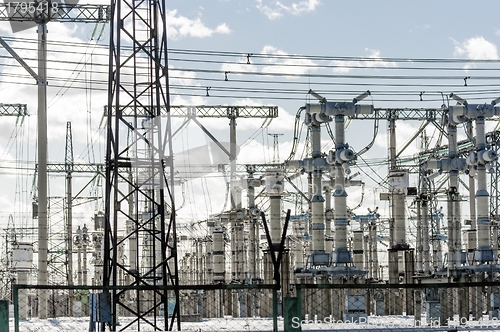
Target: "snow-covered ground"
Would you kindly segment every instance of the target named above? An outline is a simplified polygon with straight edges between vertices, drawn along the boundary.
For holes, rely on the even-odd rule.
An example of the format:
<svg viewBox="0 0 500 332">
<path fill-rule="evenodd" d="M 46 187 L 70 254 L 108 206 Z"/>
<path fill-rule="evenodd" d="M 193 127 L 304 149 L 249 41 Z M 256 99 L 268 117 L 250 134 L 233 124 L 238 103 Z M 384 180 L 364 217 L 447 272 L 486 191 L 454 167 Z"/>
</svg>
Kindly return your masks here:
<svg viewBox="0 0 500 332">
<path fill-rule="evenodd" d="M 249 318 L 222 318 L 220 319 L 211 319 L 196 323 L 182 323 L 181 330 L 186 331 L 273 331 L 273 323 L 272 319 Z M 19 332 L 35 331 L 42 332 L 77 332 L 89 330 L 89 318 L 77 318 L 67 317 L 63 318 L 42 320 L 38 319 L 23 320 L 19 322 Z M 142 322 L 139 330 L 136 324 L 126 328 L 125 331 L 154 331 L 154 328 Z M 124 318 L 119 320 L 119 325 L 116 330 L 119 331 L 125 327 L 130 322 L 130 318 Z M 11 318 L 10 323 L 10 331 L 14 331 L 14 322 Z M 279 329 L 283 331 L 283 320 L 279 319 Z M 164 324 L 161 322 L 157 324 L 161 328 Z M 109 331 L 109 327 L 106 325 L 106 331 Z"/>
<path fill-rule="evenodd" d="M 452 321 L 447 325 L 437 320 L 432 322 L 432 326 L 418 326 L 412 316 L 370 316 L 367 320 L 362 319 L 358 322 L 332 321 L 328 318 L 323 320 L 302 320 L 296 319 L 292 320 L 292 327 L 301 327 L 303 331 L 368 331 L 372 332 L 393 331 L 466 331 L 500 331 L 500 320 L 489 320 L 486 316 L 480 321 L 469 321 L 462 325 Z M 190 322 L 182 323 L 181 329 L 185 331 L 267 331 L 273 331 L 273 321 L 269 318 L 229 318 L 205 319 L 201 322 Z M 89 331 L 89 318 L 73 318 L 65 318 L 41 320 L 37 319 L 23 320 L 19 322 L 19 332 L 33 331 L 44 332 L 72 332 Z M 118 331 L 125 327 L 131 318 L 124 318 L 119 321 Z M 139 331 L 154 331 L 153 327 L 142 323 Z M 283 331 L 284 327 L 283 318 L 278 318 L 278 330 Z M 138 331 L 137 326 L 132 325 L 124 331 Z M 10 332 L 14 331 L 14 320 L 10 319 Z M 426 321 L 423 317 L 422 323 Z"/>
</svg>

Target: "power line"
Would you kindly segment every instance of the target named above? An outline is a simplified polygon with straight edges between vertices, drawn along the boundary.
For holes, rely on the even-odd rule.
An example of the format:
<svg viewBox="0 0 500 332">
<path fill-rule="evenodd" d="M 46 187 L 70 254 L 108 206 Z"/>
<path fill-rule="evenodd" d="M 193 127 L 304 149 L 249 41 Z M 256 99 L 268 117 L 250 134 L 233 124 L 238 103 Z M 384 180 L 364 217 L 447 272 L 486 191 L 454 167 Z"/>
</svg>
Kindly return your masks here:
<svg viewBox="0 0 500 332">
<path fill-rule="evenodd" d="M 418 101 L 439 102 L 444 91 L 458 91 L 470 99 L 496 98 L 500 92 L 500 86 L 497 75 L 480 74 L 475 76 L 470 73 L 495 73 L 500 69 L 497 65 L 500 60 L 442 59 L 389 58 L 369 57 L 345 57 L 317 55 L 296 55 L 176 49 L 170 49 L 168 53 L 178 55 L 175 58 L 171 57 L 170 76 L 174 82 L 171 86 L 173 96 L 224 98 L 256 98 L 264 100 L 302 100 L 312 84 L 323 87 L 318 92 L 336 98 L 355 93 L 362 89 L 371 89 L 374 101 Z M 83 54 L 79 47 L 85 50 L 92 46 L 94 60 L 91 68 L 82 67 L 82 58 L 78 61 L 55 59 L 49 62 L 50 86 L 60 89 L 59 93 L 68 89 L 88 89 L 89 85 L 96 91 L 104 91 L 107 84 L 107 77 L 101 73 L 107 72 L 108 46 L 101 43 L 66 43 L 54 41 L 48 43 L 58 48 L 48 54 L 59 55 Z M 27 84 L 33 83 L 29 75 L 1 72 L 0 83 Z M 16 43 L 16 49 L 35 52 L 38 40 L 34 39 L 9 37 L 5 39 Z M 148 78 L 147 63 L 136 65 L 136 77 Z M 125 84 L 132 84 L 132 75 L 124 71 L 122 77 Z M 17 65 L 4 63 L 4 67 L 17 67 Z M 467 65 L 467 75 L 465 79 L 463 65 Z M 184 63 L 192 63 L 191 68 L 184 67 Z M 238 70 L 225 70 L 235 65 Z M 0 59 L 10 59 L 10 57 L 0 55 Z M 78 78 L 84 74 L 93 78 Z M 26 61 L 34 61 L 37 59 L 27 57 Z M 346 72 L 334 72 L 335 68 Z M 342 89 L 331 89 L 338 86 Z M 349 73 L 356 70 L 357 74 Z"/>
<path fill-rule="evenodd" d="M 297 73 L 275 72 L 272 71 L 268 72 L 242 71 L 232 71 L 229 73 L 236 75 L 268 76 L 286 77 L 297 78 L 295 77 L 314 78 L 324 78 L 347 79 L 366 79 L 389 80 L 459 80 L 463 82 L 464 76 L 462 75 L 449 76 L 439 75 L 359 75 L 337 74 L 325 74 Z M 221 70 L 190 68 L 184 68 L 180 69 L 174 68 L 170 68 L 170 71 L 177 72 L 175 71 L 186 72 L 216 74 L 223 76 L 228 71 Z M 468 79 L 481 80 L 498 80 L 499 76 L 472 76 Z M 280 65 L 274 65 L 278 67 Z"/>
<path fill-rule="evenodd" d="M 417 84 L 397 83 L 387 83 L 365 82 L 361 83 L 357 82 L 343 82 L 321 81 L 315 81 L 311 82 L 306 80 L 302 81 L 270 80 L 265 79 L 261 80 L 254 80 L 250 79 L 240 80 L 236 78 L 233 78 L 225 82 L 238 83 L 246 83 L 244 84 L 253 83 L 263 84 L 296 85 L 307 85 L 308 87 L 312 84 L 319 86 L 337 85 L 344 86 L 370 86 L 393 87 L 415 87 Z M 462 87 L 464 86 L 463 82 L 451 84 L 431 84 L 419 82 L 418 87 L 442 87 L 444 88 L 449 87 Z M 192 79 L 194 81 L 203 81 L 224 82 L 225 79 L 197 77 Z M 468 84 L 468 88 L 475 87 L 491 87 L 491 84 Z M 185 80 L 189 79 L 184 76 L 170 76 L 174 79 Z"/>
<path fill-rule="evenodd" d="M 210 87 L 210 91 L 238 92 L 241 91 L 252 93 L 279 94 L 299 94 L 304 93 L 304 89 L 265 88 L 256 88 L 234 87 L 212 86 Z M 423 92 L 420 90 L 370 90 L 371 94 L 376 95 L 390 96 L 391 95 L 419 95 Z M 206 91 L 205 87 L 193 85 L 184 85 L 172 84 L 170 87 L 174 89 L 187 90 L 200 90 L 204 92 Z M 496 90 L 487 89 L 467 90 L 468 91 L 461 94 L 463 95 L 471 94 L 469 95 L 500 93 L 500 88 Z M 319 90 L 318 88 L 317 93 L 322 94 L 336 94 L 345 96 L 346 94 L 350 94 L 358 90 Z M 428 92 L 441 95 L 439 91 L 434 92 Z"/>
<path fill-rule="evenodd" d="M 241 57 L 247 59 L 263 58 L 266 59 L 304 59 L 315 60 L 332 61 L 336 60 L 345 61 L 362 61 L 375 62 L 379 61 L 394 62 L 417 63 L 496 63 L 500 63 L 500 59 L 472 59 L 450 58 L 401 58 L 393 57 L 347 56 L 306 55 L 282 54 L 256 53 L 215 51 L 205 50 L 173 49 L 169 49 L 169 53 L 173 54 L 194 55 L 221 56 Z"/>
<path fill-rule="evenodd" d="M 458 71 L 456 70 L 464 71 L 464 68 L 450 67 L 405 67 L 397 66 L 379 65 L 381 66 L 360 63 L 358 64 L 353 64 L 346 61 L 346 64 L 341 64 L 341 60 L 338 64 L 317 64 L 295 63 L 252 63 L 252 66 L 265 67 L 273 66 L 286 68 L 288 67 L 316 69 L 341 69 L 339 70 L 372 69 L 397 70 L 416 70 L 414 69 L 422 70 L 445 71 Z M 221 64 L 241 65 L 243 66 L 248 65 L 244 62 L 227 62 L 219 60 L 205 60 L 197 59 L 175 58 L 171 58 L 172 61 L 205 64 Z M 485 68 L 472 67 L 467 69 L 468 72 L 481 71 L 500 71 L 500 68 L 491 67 Z M 377 62 L 383 63 L 383 61 L 378 60 Z"/>
</svg>

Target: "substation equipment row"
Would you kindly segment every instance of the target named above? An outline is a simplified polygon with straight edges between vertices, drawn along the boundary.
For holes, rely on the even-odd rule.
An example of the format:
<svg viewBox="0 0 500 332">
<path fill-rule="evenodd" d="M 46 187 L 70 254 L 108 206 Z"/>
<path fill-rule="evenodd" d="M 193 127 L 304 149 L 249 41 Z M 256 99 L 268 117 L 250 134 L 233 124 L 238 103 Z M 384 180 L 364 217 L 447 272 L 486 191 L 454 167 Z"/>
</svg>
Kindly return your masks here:
<svg viewBox="0 0 500 332">
<path fill-rule="evenodd" d="M 358 103 L 368 96 L 368 91 L 349 102 L 331 102 L 313 92 L 319 103 L 305 105 L 305 122 L 310 134 L 310 155 L 301 160 L 289 160 L 281 167 L 264 169 L 264 176 L 256 177 L 256 167 L 248 165 L 246 179 L 232 179 L 231 194 L 235 204 L 232 210 L 207 223 L 210 236 L 193 239 L 193 250 L 179 261 L 181 284 L 237 283 L 244 284 L 277 282 L 272 258 L 279 250 L 283 238 L 280 272 L 281 298 L 294 297 L 294 287 L 298 284 L 348 284 L 383 283 L 398 284 L 453 283 L 499 281 L 497 221 L 496 196 L 497 153 L 499 134 L 485 131 L 486 121 L 499 119 L 500 107 L 496 106 L 498 99 L 486 104 L 470 104 L 454 94 L 449 95 L 458 104 L 438 109 L 375 110 L 373 106 Z M 500 292 L 495 289 L 485 290 L 477 287 L 470 290 L 427 291 L 423 292 L 386 290 L 366 291 L 319 289 L 312 295 L 303 297 L 302 309 L 310 317 L 332 317 L 337 320 L 354 320 L 371 315 L 419 315 L 424 312 L 429 322 L 439 319 L 443 322 L 456 316 L 477 319 L 484 313 L 499 319 Z M 380 195 L 390 204 L 389 232 L 382 232 L 380 215 L 371 209 L 367 215 L 356 215 L 346 206 L 349 187 L 362 185 L 361 181 L 352 179 L 350 170 L 356 165 L 358 155 L 346 141 L 345 122 L 371 119 L 388 120 L 389 156 L 388 192 Z M 237 317 L 268 316 L 272 313 L 271 291 L 261 291 L 259 296 L 249 296 L 247 291 L 226 291 L 223 303 L 202 294 L 185 301 L 184 314 L 201 313 L 203 307 L 220 306 L 212 313 Z M 399 158 L 396 147 L 396 122 L 407 119 L 425 122 L 413 137 L 418 137 L 429 122 L 438 127 L 448 142 L 440 149 L 424 151 L 406 166 Z M 287 235 L 283 234 L 283 196 L 285 183 L 298 173 L 308 175 L 309 189 L 307 196 L 309 210 L 302 215 L 290 216 Z M 335 148 L 326 154 L 321 151 L 321 131 L 332 122 Z M 268 208 L 269 242 L 262 251 L 259 245 L 262 234 L 261 208 Z M 464 221 L 461 210 L 467 202 L 459 191 L 460 174 L 468 174 L 468 220 Z M 410 242 L 407 209 L 409 198 L 413 200 L 416 211 L 414 237 Z M 268 207 L 255 206 L 256 188 L 263 186 L 268 198 Z M 445 193 L 446 209 L 436 207 L 437 193 Z M 457 128 L 463 125 L 469 138 L 462 142 L 457 139 Z M 378 247 L 382 239 L 389 242 L 384 262 Z M 409 187 L 409 173 L 418 173 L 418 187 Z M 247 208 L 241 208 L 242 193 L 247 190 Z M 446 177 L 437 189 L 435 179 Z M 388 266 L 388 276 L 381 267 Z"/>
</svg>

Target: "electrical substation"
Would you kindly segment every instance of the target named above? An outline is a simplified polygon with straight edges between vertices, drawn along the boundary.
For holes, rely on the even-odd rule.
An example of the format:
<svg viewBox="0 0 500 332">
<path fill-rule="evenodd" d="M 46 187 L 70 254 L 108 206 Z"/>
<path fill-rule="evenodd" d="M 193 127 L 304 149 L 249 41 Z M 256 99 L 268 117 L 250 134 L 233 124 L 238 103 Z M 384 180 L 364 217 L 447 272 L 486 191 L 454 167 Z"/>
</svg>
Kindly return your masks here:
<svg viewBox="0 0 500 332">
<path fill-rule="evenodd" d="M 250 121 L 263 122 L 258 132 L 285 117 L 279 105 L 218 104 L 178 105 L 171 103 L 171 91 L 177 88 L 170 81 L 164 2 L 113 1 L 111 6 L 61 5 L 58 17 L 44 18 L 16 13 L 1 19 L 19 22 L 34 21 L 39 28 L 37 74 L 9 47 L 9 40 L 0 39 L 4 49 L 36 80 L 38 97 L 38 150 L 29 223 L 19 224 L 12 215 L 3 231 L 0 295 L 14 310 L 16 331 L 36 319 L 37 323 L 58 318 L 85 320 L 89 331 L 176 330 L 218 331 L 223 329 L 281 331 L 356 329 L 374 330 L 388 321 L 395 332 L 404 326 L 431 332 L 454 327 L 500 330 L 499 176 L 498 153 L 500 146 L 500 97 L 487 99 L 462 90 L 441 92 L 434 108 L 397 107 L 378 107 L 373 99 L 377 92 L 370 89 L 333 94 L 317 89 L 302 89 L 305 99 L 294 100 L 296 109 L 290 145 L 279 144 L 288 137 L 279 131 L 265 132 L 273 156 L 265 163 L 259 155 L 247 155 L 240 133 Z M 75 161 L 71 121 L 65 125 L 64 163 L 47 161 L 47 46 L 46 24 L 51 20 L 108 24 L 110 41 L 100 56 L 108 58 L 106 98 L 101 109 L 102 155 L 90 163 Z M 31 116 L 25 104 L 0 104 L 1 116 L 15 116 L 20 123 Z M 63 177 L 64 196 L 47 196 L 48 181 L 54 182 Z M 208 143 L 200 145 L 186 130 L 194 127 Z M 205 97 L 216 96 L 216 87 L 200 87 Z M 238 73 L 223 70 L 224 82 L 230 82 Z M 188 148 L 178 149 L 184 134 L 191 142 Z M 386 149 L 375 146 L 382 135 L 386 138 Z M 246 53 L 246 66 L 259 57 Z M 91 201 L 92 212 L 77 210 Z M 397 128 L 406 127 L 404 143 Z M 203 178 L 201 188 L 190 184 Z M 192 211 L 205 210 L 204 215 Z"/>
</svg>

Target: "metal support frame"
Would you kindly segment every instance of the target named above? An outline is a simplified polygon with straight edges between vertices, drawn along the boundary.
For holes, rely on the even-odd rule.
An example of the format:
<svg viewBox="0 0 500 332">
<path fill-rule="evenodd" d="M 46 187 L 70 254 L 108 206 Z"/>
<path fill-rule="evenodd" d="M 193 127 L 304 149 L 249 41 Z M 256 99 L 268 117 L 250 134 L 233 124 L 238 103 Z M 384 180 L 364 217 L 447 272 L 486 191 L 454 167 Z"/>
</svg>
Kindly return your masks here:
<svg viewBox="0 0 500 332">
<path fill-rule="evenodd" d="M 73 285 L 73 240 L 72 242 L 73 234 L 73 208 L 72 179 L 72 167 L 74 159 L 73 152 L 72 131 L 71 126 L 71 122 L 67 122 L 66 133 L 65 159 L 66 173 L 66 220 L 65 227 L 66 235 L 65 233 L 66 255 L 65 259 L 66 267 L 66 278 L 68 287 Z M 72 307 L 70 304 L 69 312 L 73 314 Z M 72 299 L 72 292 L 70 292 L 70 303 Z"/>
<path fill-rule="evenodd" d="M 104 267 L 103 286 L 111 296 L 112 322 L 110 326 L 113 331 L 116 327 L 117 316 L 123 311 L 135 318 L 120 330 L 131 326 L 142 331 L 141 326 L 151 326 L 160 330 L 180 330 L 179 285 L 177 254 L 176 217 L 173 188 L 173 168 L 170 107 L 166 29 L 166 0 L 141 1 L 113 0 L 111 6 L 110 44 L 107 128 L 105 215 L 104 242 Z M 120 248 L 130 238 L 136 238 L 136 269 L 118 259 Z M 175 307 L 172 313 L 167 311 L 169 298 L 175 300 Z M 128 67 L 133 73 L 132 77 L 121 74 Z M 129 289 L 118 290 L 113 286 L 126 285 Z M 133 137 L 129 142 L 127 138 L 132 131 Z M 121 232 L 127 222 L 126 233 Z M 161 108 L 166 108 L 166 114 L 162 113 Z M 168 291 L 164 286 L 173 286 Z M 123 111 L 128 108 L 130 115 Z M 131 297 L 135 301 L 126 301 Z"/>
<path fill-rule="evenodd" d="M 500 167 L 498 167 L 498 161 L 495 162 L 496 167 L 494 167 L 495 171 L 491 173 L 490 177 L 490 214 L 493 221 L 499 222 L 500 216 L 499 212 L 500 198 L 500 189 L 498 185 L 500 178 Z M 500 152 L 500 131 L 495 131 L 486 134 L 486 142 L 490 145 L 492 150 L 498 155 Z"/>
</svg>

